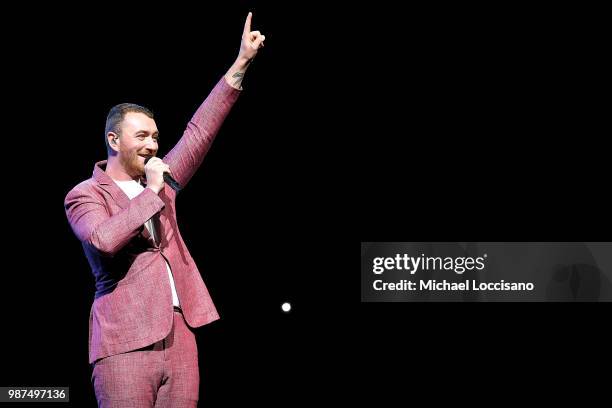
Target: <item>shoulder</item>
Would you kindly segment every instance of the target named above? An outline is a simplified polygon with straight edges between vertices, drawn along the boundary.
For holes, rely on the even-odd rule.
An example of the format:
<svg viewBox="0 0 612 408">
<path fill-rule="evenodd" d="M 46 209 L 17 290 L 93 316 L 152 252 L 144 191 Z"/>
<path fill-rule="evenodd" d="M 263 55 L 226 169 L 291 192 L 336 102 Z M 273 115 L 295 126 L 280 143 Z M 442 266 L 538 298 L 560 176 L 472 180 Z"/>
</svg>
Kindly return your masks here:
<svg viewBox="0 0 612 408">
<path fill-rule="evenodd" d="M 65 205 L 72 201 L 77 200 L 80 198 L 87 197 L 96 196 L 99 188 L 99 184 L 92 178 L 90 178 L 81 182 L 71 189 L 67 194 L 64 200 Z"/>
</svg>

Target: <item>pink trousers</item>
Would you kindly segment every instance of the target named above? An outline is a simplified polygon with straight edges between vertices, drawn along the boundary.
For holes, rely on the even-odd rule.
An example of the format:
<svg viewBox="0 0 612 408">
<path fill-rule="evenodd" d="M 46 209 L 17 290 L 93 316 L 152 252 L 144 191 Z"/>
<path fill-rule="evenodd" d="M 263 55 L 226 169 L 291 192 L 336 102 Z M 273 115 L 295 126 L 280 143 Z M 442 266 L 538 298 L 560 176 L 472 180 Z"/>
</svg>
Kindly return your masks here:
<svg viewBox="0 0 612 408">
<path fill-rule="evenodd" d="M 99 407 L 123 408 L 128 407 L 138 408 L 183 407 L 197 407 L 199 388 L 199 375 L 197 347 L 194 334 L 185 322 L 182 314 L 175 309 L 172 330 L 165 339 L 145 348 L 104 358 L 94 363 L 92 381 Z"/>
</svg>

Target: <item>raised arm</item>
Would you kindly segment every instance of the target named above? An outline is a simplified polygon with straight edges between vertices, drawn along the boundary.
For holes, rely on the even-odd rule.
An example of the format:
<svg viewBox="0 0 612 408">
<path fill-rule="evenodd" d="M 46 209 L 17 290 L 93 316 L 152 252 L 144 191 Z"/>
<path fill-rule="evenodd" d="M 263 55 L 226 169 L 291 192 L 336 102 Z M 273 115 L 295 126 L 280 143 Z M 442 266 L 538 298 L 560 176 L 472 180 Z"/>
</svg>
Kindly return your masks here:
<svg viewBox="0 0 612 408">
<path fill-rule="evenodd" d="M 265 36 L 258 31 L 251 31 L 252 13 L 249 13 L 245 21 L 240 48 L 238 56 L 225 75 L 217 84 L 207 98 L 197 110 L 187 126 L 180 140 L 168 154 L 162 160 L 169 165 L 173 176 L 182 186 L 186 185 L 202 162 L 222 124 L 242 89 L 242 81 L 249 66 L 259 49 L 264 46 Z"/>
</svg>

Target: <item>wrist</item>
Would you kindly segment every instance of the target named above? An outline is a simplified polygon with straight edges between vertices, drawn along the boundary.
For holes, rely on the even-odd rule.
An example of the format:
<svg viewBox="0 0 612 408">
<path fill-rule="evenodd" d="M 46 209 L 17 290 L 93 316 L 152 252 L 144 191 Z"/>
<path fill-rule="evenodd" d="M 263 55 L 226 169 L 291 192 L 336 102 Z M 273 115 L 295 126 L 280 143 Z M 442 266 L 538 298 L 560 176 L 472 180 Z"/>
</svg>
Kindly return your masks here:
<svg viewBox="0 0 612 408">
<path fill-rule="evenodd" d="M 151 189 L 155 194 L 159 194 L 160 189 L 161 191 L 161 186 L 150 185 L 145 188 L 147 188 Z"/>
<path fill-rule="evenodd" d="M 250 60 L 239 56 L 235 61 L 227 72 L 225 76 L 226 81 L 229 85 L 238 90 L 242 90 L 242 82 Z"/>
<path fill-rule="evenodd" d="M 239 55 L 235 61 L 233 65 L 236 70 L 245 72 L 248 67 L 251 61 L 249 58 Z"/>
</svg>

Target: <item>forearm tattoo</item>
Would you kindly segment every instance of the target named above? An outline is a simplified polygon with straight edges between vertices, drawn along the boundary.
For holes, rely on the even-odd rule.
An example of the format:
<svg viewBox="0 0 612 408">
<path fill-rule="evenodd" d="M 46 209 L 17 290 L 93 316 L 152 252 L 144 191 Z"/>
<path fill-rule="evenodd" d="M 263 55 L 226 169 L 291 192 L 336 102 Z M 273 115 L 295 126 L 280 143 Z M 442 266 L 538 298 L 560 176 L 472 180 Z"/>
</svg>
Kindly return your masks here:
<svg viewBox="0 0 612 408">
<path fill-rule="evenodd" d="M 239 72 L 235 72 L 232 76 L 232 78 L 235 78 L 234 86 L 239 87 L 240 87 L 244 76 L 244 70 L 243 72 L 237 71 Z M 254 58 L 251 58 L 247 60 L 244 67 L 246 67 L 245 68 L 249 66 L 253 59 Z"/>
<path fill-rule="evenodd" d="M 242 72 L 237 72 L 232 75 L 233 78 L 236 78 L 236 80 L 234 83 L 235 86 L 240 86 L 244 76 L 244 73 Z"/>
</svg>

